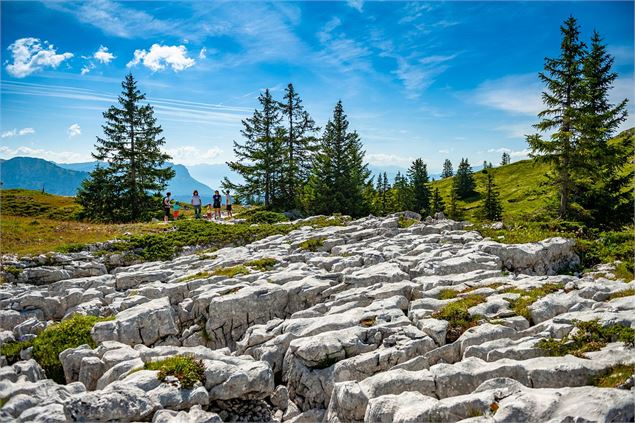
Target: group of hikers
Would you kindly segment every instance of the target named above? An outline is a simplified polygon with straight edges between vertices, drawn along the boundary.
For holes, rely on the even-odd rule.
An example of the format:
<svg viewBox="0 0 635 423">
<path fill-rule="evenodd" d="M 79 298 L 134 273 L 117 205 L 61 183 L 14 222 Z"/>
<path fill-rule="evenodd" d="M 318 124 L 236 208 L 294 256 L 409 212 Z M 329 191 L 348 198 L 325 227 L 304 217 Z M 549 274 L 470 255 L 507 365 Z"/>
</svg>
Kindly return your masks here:
<svg viewBox="0 0 635 423">
<path fill-rule="evenodd" d="M 222 196 L 217 189 L 212 197 L 212 202 L 207 204 L 206 217 L 210 221 L 214 219 L 222 219 L 221 204 L 223 200 Z M 176 201 L 172 204 L 171 193 L 167 192 L 162 202 L 164 210 L 164 222 L 168 222 L 169 218 L 172 216 L 175 221 L 178 217 L 180 212 L 180 204 Z M 202 216 L 202 211 L 203 201 L 197 190 L 194 190 L 192 196 L 190 204 L 193 206 L 195 219 L 200 219 Z M 225 198 L 226 217 L 232 218 L 232 198 L 228 189 L 224 194 Z"/>
</svg>

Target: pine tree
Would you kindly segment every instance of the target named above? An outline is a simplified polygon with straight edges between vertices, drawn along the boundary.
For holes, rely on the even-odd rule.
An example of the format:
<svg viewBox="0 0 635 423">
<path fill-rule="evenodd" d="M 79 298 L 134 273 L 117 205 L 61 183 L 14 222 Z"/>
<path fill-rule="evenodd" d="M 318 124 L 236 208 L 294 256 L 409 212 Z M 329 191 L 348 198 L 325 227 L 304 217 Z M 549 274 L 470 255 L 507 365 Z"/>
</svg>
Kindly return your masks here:
<svg viewBox="0 0 635 423">
<path fill-rule="evenodd" d="M 583 164 L 578 160 L 576 122 L 579 118 L 579 108 L 584 92 L 583 87 L 582 62 L 585 52 L 585 46 L 579 39 L 579 27 L 575 18 L 569 17 L 561 27 L 562 39 L 560 56 L 556 58 L 545 58 L 545 71 L 539 74 L 540 79 L 545 83 L 547 90 L 542 93 L 543 103 L 548 107 L 537 116 L 542 120 L 533 126 L 541 132 L 554 130 L 549 140 L 545 140 L 538 134 L 528 136 L 527 140 L 532 151 L 532 156 L 537 160 L 552 164 L 555 174 L 554 182 L 558 187 L 560 202 L 558 210 L 560 218 L 565 218 L 569 215 L 575 182 L 572 173 Z"/>
<path fill-rule="evenodd" d="M 431 213 L 433 215 L 440 212 L 442 213 L 445 212 L 445 205 L 438 188 L 435 188 L 433 192 L 432 198 Z"/>
<path fill-rule="evenodd" d="M 493 221 L 501 220 L 502 214 L 502 205 L 499 198 L 499 194 L 494 183 L 493 177 L 489 171 L 487 174 L 487 182 L 486 193 L 484 202 L 483 207 L 483 213 L 486 219 Z"/>
<path fill-rule="evenodd" d="M 282 166 L 282 173 L 283 195 L 282 204 L 284 209 L 293 209 L 299 206 L 302 188 L 308 177 L 312 156 L 316 147 L 316 139 L 313 135 L 319 128 L 304 107 L 298 94 L 291 83 L 286 88 L 283 100 L 279 105 L 281 112 L 286 124 L 283 149 L 285 159 Z"/>
<path fill-rule="evenodd" d="M 507 165 L 511 163 L 511 158 L 509 153 L 505 152 L 503 152 L 500 165 L 503 166 Z"/>
<path fill-rule="evenodd" d="M 252 117 L 242 120 L 243 128 L 241 132 L 246 141 L 242 145 L 234 141 L 234 153 L 238 160 L 227 163 L 230 168 L 241 175 L 245 182 L 241 184 L 234 184 L 226 178 L 223 182 L 223 188 L 231 189 L 237 193 L 238 198 L 248 198 L 254 196 L 264 199 L 265 208 L 270 209 L 282 208 L 282 181 L 283 145 L 282 140 L 285 135 L 284 129 L 279 126 L 282 118 L 278 106 L 267 89 L 259 96 L 260 110 L 255 110 Z"/>
<path fill-rule="evenodd" d="M 392 203 L 394 211 L 404 211 L 412 209 L 414 202 L 414 197 L 412 188 L 407 178 L 398 171 L 395 177 L 392 189 L 392 196 L 393 198 Z"/>
<path fill-rule="evenodd" d="M 454 173 L 451 161 L 449 159 L 445 159 L 443 166 L 443 169 L 441 174 L 441 178 L 445 178 L 453 176 Z"/>
<path fill-rule="evenodd" d="M 458 204 L 458 194 L 455 189 L 451 189 L 450 194 L 450 200 L 448 212 L 450 218 L 454 220 L 462 220 L 462 211 Z"/>
<path fill-rule="evenodd" d="M 464 199 L 472 195 L 474 192 L 475 185 L 473 173 L 470 165 L 467 159 L 462 159 L 453 180 L 453 191 L 455 191 L 459 199 Z"/>
<path fill-rule="evenodd" d="M 391 187 L 388 180 L 386 172 L 382 174 L 381 173 L 377 175 L 376 194 L 377 192 L 375 209 L 378 215 L 384 216 L 388 213 L 389 197 Z"/>
<path fill-rule="evenodd" d="M 332 119 L 327 124 L 320 142 L 319 149 L 313 161 L 312 172 L 305 189 L 305 207 L 310 214 L 331 214 L 336 212 L 359 216 L 367 213 L 368 209 L 364 192 L 370 174 L 364 161 L 365 153 L 362 149 L 361 141 L 357 133 L 348 131 L 349 123 L 343 109 L 341 100 L 335 107 Z"/>
<path fill-rule="evenodd" d="M 152 106 L 139 104 L 147 97 L 137 89 L 137 82 L 131 74 L 127 74 L 122 84 L 122 92 L 118 99 L 120 107 L 113 105 L 103 114 L 105 121 L 103 128 L 104 138 L 98 137 L 93 156 L 96 160 L 107 163 L 106 167 L 98 167 L 91 174 L 91 179 L 80 187 L 77 196 L 79 203 L 85 206 L 84 212 L 88 218 L 99 220 L 116 221 L 135 221 L 147 219 L 159 206 L 152 194 L 162 191 L 176 172 L 164 164 L 171 158 L 160 149 L 165 143 L 165 138 L 161 136 L 162 128 L 157 123 Z"/>
<path fill-rule="evenodd" d="M 581 206 L 589 212 L 594 223 L 603 226 L 621 226 L 632 218 L 633 192 L 631 183 L 633 176 L 629 158 L 632 153 L 633 137 L 628 131 L 621 142 L 609 142 L 618 128 L 627 118 L 626 99 L 616 105 L 610 104 L 609 93 L 618 74 L 612 71 L 613 59 L 608 53 L 600 35 L 594 31 L 589 51 L 583 62 L 584 92 L 581 104 L 578 128 L 580 135 L 578 143 L 584 165 L 577 169 L 580 196 L 579 201 Z M 627 165 L 631 172 L 624 171 Z"/>
<path fill-rule="evenodd" d="M 429 179 L 427 171 L 427 166 L 422 159 L 418 158 L 412 164 L 408 172 L 409 181 L 412 189 L 414 211 L 426 215 L 430 212 L 430 192 Z"/>
</svg>

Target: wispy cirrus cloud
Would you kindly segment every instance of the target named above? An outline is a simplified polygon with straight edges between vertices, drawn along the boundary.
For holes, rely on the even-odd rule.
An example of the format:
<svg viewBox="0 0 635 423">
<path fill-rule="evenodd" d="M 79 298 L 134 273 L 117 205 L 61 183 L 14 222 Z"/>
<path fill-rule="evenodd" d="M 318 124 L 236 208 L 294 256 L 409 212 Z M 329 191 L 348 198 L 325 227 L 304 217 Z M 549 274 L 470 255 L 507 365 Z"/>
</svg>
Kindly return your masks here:
<svg viewBox="0 0 635 423">
<path fill-rule="evenodd" d="M 363 12 L 363 8 L 365 1 L 363 0 L 347 0 L 347 5 L 355 9 L 359 12 L 361 13 Z"/>
<path fill-rule="evenodd" d="M 220 148 L 216 146 L 206 149 L 201 149 L 195 146 L 186 145 L 175 148 L 167 149 L 163 150 L 172 157 L 171 162 L 187 165 L 206 164 L 219 163 L 223 162 L 220 158 L 223 152 Z"/>
<path fill-rule="evenodd" d="M 542 110 L 543 106 L 541 96 L 542 86 L 536 73 L 516 75 L 509 75 L 493 80 L 488 80 L 478 85 L 471 95 L 472 100 L 479 104 L 492 108 L 515 114 L 526 115 L 536 115 Z"/>
<path fill-rule="evenodd" d="M 39 38 L 29 37 L 18 39 L 11 44 L 8 49 L 12 57 L 12 63 L 7 63 L 6 69 L 9 74 L 17 78 L 23 78 L 43 69 L 48 68 L 56 68 L 63 62 L 75 56 L 69 52 L 58 54 L 53 44 L 48 43 L 48 41 L 41 42 Z"/>
<path fill-rule="evenodd" d="M 93 160 L 91 155 L 88 153 L 81 153 L 70 151 L 52 151 L 43 149 L 39 149 L 26 146 L 20 146 L 15 148 L 11 148 L 7 146 L 0 146 L 0 157 L 6 159 L 10 159 L 14 157 L 19 157 L 23 156 L 39 158 L 60 163 L 68 163 L 81 162 Z"/>
</svg>

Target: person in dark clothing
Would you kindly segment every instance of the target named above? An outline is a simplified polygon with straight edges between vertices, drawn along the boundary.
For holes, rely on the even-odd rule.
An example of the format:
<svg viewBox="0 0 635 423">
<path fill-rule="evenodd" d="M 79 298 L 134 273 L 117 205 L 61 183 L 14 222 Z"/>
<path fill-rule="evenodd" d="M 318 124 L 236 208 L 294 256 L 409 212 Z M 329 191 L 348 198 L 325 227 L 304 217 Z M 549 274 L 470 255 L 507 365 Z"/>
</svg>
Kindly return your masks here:
<svg viewBox="0 0 635 423">
<path fill-rule="evenodd" d="M 216 219 L 220 219 L 222 218 L 221 211 L 221 202 L 222 198 L 218 190 L 216 190 L 214 196 L 213 194 L 212 200 L 214 211 L 214 218 Z"/>
<path fill-rule="evenodd" d="M 170 217 L 171 201 L 171 193 L 167 192 L 166 196 L 163 199 L 163 206 L 165 214 L 164 215 L 164 223 L 167 223 Z"/>
</svg>

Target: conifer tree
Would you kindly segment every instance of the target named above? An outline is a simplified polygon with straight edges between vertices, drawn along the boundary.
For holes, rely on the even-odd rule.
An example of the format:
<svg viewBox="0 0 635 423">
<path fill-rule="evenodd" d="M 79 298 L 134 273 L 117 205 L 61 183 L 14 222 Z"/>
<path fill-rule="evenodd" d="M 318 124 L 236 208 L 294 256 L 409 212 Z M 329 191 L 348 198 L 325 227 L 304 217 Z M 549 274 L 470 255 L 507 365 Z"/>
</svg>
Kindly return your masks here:
<svg viewBox="0 0 635 423">
<path fill-rule="evenodd" d="M 445 212 L 445 205 L 438 188 L 435 188 L 433 192 L 431 204 L 431 214 L 433 215 L 440 212 Z"/>
<path fill-rule="evenodd" d="M 500 220 L 502 216 L 502 205 L 499 198 L 499 194 L 494 183 L 493 177 L 490 171 L 487 174 L 487 180 L 486 193 L 484 202 L 483 207 L 483 213 L 486 219 L 493 221 Z"/>
<path fill-rule="evenodd" d="M 619 226 L 632 219 L 633 190 L 631 182 L 633 178 L 632 166 L 629 157 L 632 153 L 633 141 L 632 132 L 626 132 L 620 141 L 609 142 L 618 128 L 627 118 L 626 99 L 616 105 L 610 104 L 609 93 L 618 74 L 612 71 L 613 59 L 608 52 L 599 34 L 595 30 L 591 40 L 590 49 L 583 62 L 584 91 L 580 109 L 580 117 L 577 128 L 580 133 L 578 147 L 582 154 L 584 165 L 578 169 L 579 181 L 580 205 L 590 213 L 593 222 L 601 226 Z M 627 165 L 631 172 L 624 171 Z"/>
<path fill-rule="evenodd" d="M 462 220 L 462 212 L 458 204 L 458 200 L 459 200 L 457 191 L 455 189 L 451 189 L 450 194 L 450 199 L 448 213 L 450 218 L 454 220 Z"/>
<path fill-rule="evenodd" d="M 503 166 L 507 165 L 511 163 L 511 158 L 509 153 L 505 152 L 503 152 L 500 165 Z"/>
<path fill-rule="evenodd" d="M 424 215 L 428 214 L 430 210 L 430 192 L 429 179 L 427 171 L 427 166 L 421 158 L 417 158 L 412 164 L 408 172 L 409 181 L 411 186 L 413 199 L 413 207 L 415 211 Z"/>
<path fill-rule="evenodd" d="M 364 161 L 364 153 L 358 133 L 348 131 L 349 123 L 343 109 L 341 100 L 335 107 L 332 119 L 327 124 L 320 142 L 319 149 L 313 161 L 312 172 L 305 189 L 305 207 L 311 214 L 331 214 L 336 212 L 359 216 L 368 212 L 368 206 L 364 192 L 370 174 Z"/>
<path fill-rule="evenodd" d="M 388 211 L 389 199 L 388 197 L 390 192 L 391 187 L 388 180 L 386 172 L 382 174 L 380 173 L 377 177 L 376 191 L 377 195 L 376 200 L 376 204 L 375 208 L 377 213 L 382 216 L 386 215 Z"/>
<path fill-rule="evenodd" d="M 118 99 L 119 107 L 112 105 L 104 114 L 105 122 L 103 126 L 104 138 L 98 137 L 93 158 L 107 165 L 97 167 L 91 174 L 90 180 L 83 184 L 78 191 L 77 201 L 85 207 L 84 212 L 89 219 L 128 222 L 148 219 L 161 206 L 153 195 L 163 190 L 175 173 L 172 169 L 164 164 L 171 158 L 160 149 L 165 143 L 165 138 L 161 136 L 162 128 L 157 123 L 152 106 L 139 104 L 146 98 L 137 87 L 137 82 L 131 74 L 127 74 L 122 84 L 122 91 Z"/>
<path fill-rule="evenodd" d="M 395 177 L 392 189 L 392 195 L 393 199 L 392 203 L 394 211 L 401 211 L 410 210 L 412 207 L 414 202 L 413 200 L 414 198 L 412 188 L 407 178 L 398 171 Z"/>
<path fill-rule="evenodd" d="M 453 191 L 455 191 L 459 199 L 464 199 L 472 195 L 474 192 L 475 185 L 473 173 L 470 164 L 466 158 L 462 159 L 453 180 Z"/>
<path fill-rule="evenodd" d="M 316 139 L 313 135 L 319 128 L 304 107 L 298 94 L 290 82 L 285 90 L 285 94 L 283 100 L 279 105 L 286 126 L 283 147 L 285 159 L 282 166 L 282 187 L 283 191 L 282 206 L 286 209 L 291 209 L 299 206 L 302 188 L 308 177 L 312 156 L 316 147 Z"/>
<path fill-rule="evenodd" d="M 282 140 L 285 134 L 284 129 L 280 127 L 281 117 L 278 106 L 268 89 L 258 97 L 261 109 L 255 110 L 252 117 L 242 120 L 243 128 L 241 132 L 246 141 L 242 145 L 234 141 L 234 151 L 237 161 L 227 162 L 228 166 L 243 177 L 245 182 L 241 184 L 234 184 L 226 178 L 223 182 L 223 188 L 234 190 L 239 198 L 249 198 L 253 196 L 262 198 L 266 209 L 274 209 L 282 207 L 282 178 L 283 146 Z"/>
<path fill-rule="evenodd" d="M 527 141 L 532 151 L 532 155 L 536 160 L 552 164 L 555 173 L 554 182 L 558 188 L 560 198 L 558 210 L 560 218 L 565 218 L 569 215 L 575 182 L 572 173 L 582 165 L 578 159 L 576 122 L 579 118 L 580 103 L 584 94 L 582 67 L 582 62 L 585 52 L 585 46 L 579 39 L 579 27 L 575 18 L 569 17 L 561 27 L 562 39 L 559 58 L 545 58 L 545 71 L 539 74 L 540 79 L 546 84 L 546 90 L 542 95 L 543 102 L 547 108 L 538 114 L 540 121 L 533 126 L 540 132 L 553 131 L 548 140 L 543 139 L 540 134 L 534 134 L 527 137 Z"/>
<path fill-rule="evenodd" d="M 445 178 L 453 176 L 454 173 L 451 161 L 449 159 L 445 159 L 443 166 L 443 169 L 441 174 L 441 178 Z"/>
</svg>

